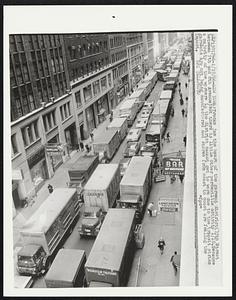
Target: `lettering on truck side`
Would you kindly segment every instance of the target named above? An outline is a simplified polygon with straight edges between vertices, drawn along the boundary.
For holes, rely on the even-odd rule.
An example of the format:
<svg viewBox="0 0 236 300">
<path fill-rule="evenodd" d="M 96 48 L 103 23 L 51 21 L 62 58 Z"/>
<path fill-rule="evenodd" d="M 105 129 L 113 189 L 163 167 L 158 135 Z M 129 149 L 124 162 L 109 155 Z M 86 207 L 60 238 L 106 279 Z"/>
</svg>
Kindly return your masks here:
<svg viewBox="0 0 236 300">
<path fill-rule="evenodd" d="M 117 273 L 115 272 L 103 270 L 100 270 L 87 268 L 87 272 L 95 273 L 99 275 L 111 275 L 116 276 Z"/>
</svg>

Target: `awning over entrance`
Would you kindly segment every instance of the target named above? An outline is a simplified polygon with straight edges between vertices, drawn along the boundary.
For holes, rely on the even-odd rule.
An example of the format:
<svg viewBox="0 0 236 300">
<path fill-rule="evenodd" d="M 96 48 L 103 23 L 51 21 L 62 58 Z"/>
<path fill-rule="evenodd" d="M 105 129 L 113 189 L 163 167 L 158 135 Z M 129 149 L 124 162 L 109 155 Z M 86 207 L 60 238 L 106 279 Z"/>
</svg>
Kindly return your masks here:
<svg viewBox="0 0 236 300">
<path fill-rule="evenodd" d="M 14 180 L 18 181 L 23 179 L 22 171 L 20 170 L 12 170 L 12 180 Z"/>
</svg>

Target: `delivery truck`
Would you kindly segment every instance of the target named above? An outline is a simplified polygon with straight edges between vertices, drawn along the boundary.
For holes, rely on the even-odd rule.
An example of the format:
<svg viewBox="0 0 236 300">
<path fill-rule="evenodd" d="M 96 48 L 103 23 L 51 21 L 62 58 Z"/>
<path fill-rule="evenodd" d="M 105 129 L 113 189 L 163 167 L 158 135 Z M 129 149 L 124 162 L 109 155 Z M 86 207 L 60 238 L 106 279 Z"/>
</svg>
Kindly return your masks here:
<svg viewBox="0 0 236 300">
<path fill-rule="evenodd" d="M 84 250 L 76 249 L 60 249 L 57 254 L 48 272 L 45 277 L 46 288 L 64 288 L 83 287 L 85 278 L 85 273 L 84 268 L 86 261 L 86 255 Z"/>
<path fill-rule="evenodd" d="M 173 99 L 173 94 L 171 90 L 162 90 L 161 94 L 160 95 L 159 101 L 165 100 L 169 100 L 171 103 Z"/>
<path fill-rule="evenodd" d="M 175 81 L 175 85 L 176 83 L 177 85 L 179 72 L 178 70 L 172 70 L 170 74 L 166 77 L 166 81 Z"/>
<path fill-rule="evenodd" d="M 93 144 L 93 149 L 94 153 L 96 153 L 100 155 L 104 155 L 106 158 L 107 162 L 111 160 L 114 155 L 120 144 L 120 140 L 118 131 L 115 129 L 109 129 L 111 130 L 106 130 L 100 133 L 101 134 L 95 137 Z"/>
<path fill-rule="evenodd" d="M 162 135 L 162 138 L 165 133 L 167 126 L 171 110 L 172 106 L 170 100 L 159 100 L 156 104 L 153 111 L 151 115 L 151 119 L 150 124 L 159 124 L 161 127 L 161 137 Z"/>
<path fill-rule="evenodd" d="M 136 103 L 138 107 L 138 111 L 140 111 L 145 101 L 145 97 L 144 90 L 142 89 L 137 89 L 136 91 L 132 93 L 129 97 L 130 100 L 135 99 L 136 102 L 134 103 Z"/>
<path fill-rule="evenodd" d="M 78 199 L 76 188 L 56 188 L 41 205 L 28 220 L 20 231 L 20 235 L 23 246 L 17 255 L 17 270 L 21 275 L 38 276 L 46 271 L 49 267 L 57 252 L 62 245 L 66 238 L 68 233 L 71 232 L 74 225 L 78 218 L 80 211 L 80 203 Z"/>
<path fill-rule="evenodd" d="M 116 200 L 118 196 L 119 192 L 120 174 L 120 169 L 119 164 L 99 164 L 87 183 L 85 185 L 83 194 L 85 207 L 84 212 L 84 216 L 83 214 L 81 224 L 79 227 L 79 233 L 81 237 L 87 236 L 91 236 L 96 237 L 101 227 L 105 215 L 109 208 L 116 206 Z M 93 216 L 90 215 L 93 213 Z"/>
<path fill-rule="evenodd" d="M 127 285 L 134 256 L 136 247 L 135 244 L 134 234 L 135 226 L 135 211 L 130 209 L 120 209 L 116 208 L 114 209 L 109 209 L 101 229 L 94 243 L 85 265 L 85 276 L 88 287 L 123 287 Z"/>
<path fill-rule="evenodd" d="M 135 119 L 138 112 L 138 106 L 136 102 L 136 99 L 126 99 L 122 104 L 119 109 L 119 117 L 123 118 L 127 118 L 128 126 L 132 126 L 133 123 Z"/>
<path fill-rule="evenodd" d="M 149 194 L 151 190 L 152 184 L 152 158 L 148 156 L 134 156 L 131 160 L 127 169 L 120 183 L 120 199 L 117 201 L 118 207 L 125 208 L 133 208 L 136 212 L 136 218 L 138 223 L 143 217 L 144 213 Z"/>
<path fill-rule="evenodd" d="M 151 84 L 151 90 L 153 89 L 158 79 L 157 74 L 157 72 L 153 70 L 149 70 L 143 80 L 143 82 L 150 82 Z"/>
<path fill-rule="evenodd" d="M 150 94 L 151 92 L 151 82 L 147 81 L 148 82 L 143 82 L 142 84 L 138 86 L 138 90 L 143 90 L 144 92 L 144 99 L 146 100 Z"/>
<path fill-rule="evenodd" d="M 110 124 L 107 126 L 108 130 L 113 129 L 117 130 L 119 135 L 120 140 L 120 144 L 123 141 L 127 134 L 128 130 L 128 123 L 126 118 L 114 118 Z"/>
<path fill-rule="evenodd" d="M 68 187 L 73 187 L 77 189 L 78 194 L 81 194 L 83 186 L 84 186 L 99 163 L 99 156 L 97 155 L 92 155 L 88 154 L 88 155 L 85 154 L 77 159 L 73 164 L 69 165 L 68 173 L 69 177 Z"/>
</svg>

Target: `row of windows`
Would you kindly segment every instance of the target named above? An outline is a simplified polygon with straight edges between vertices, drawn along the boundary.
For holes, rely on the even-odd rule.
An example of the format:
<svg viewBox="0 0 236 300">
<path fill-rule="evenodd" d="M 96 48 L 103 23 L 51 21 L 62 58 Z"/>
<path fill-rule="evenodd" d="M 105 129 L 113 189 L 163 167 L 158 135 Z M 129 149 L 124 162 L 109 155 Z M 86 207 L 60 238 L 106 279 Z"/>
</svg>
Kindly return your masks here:
<svg viewBox="0 0 236 300">
<path fill-rule="evenodd" d="M 72 68 L 71 73 L 71 78 L 74 79 L 78 78 L 85 75 L 86 73 L 87 75 L 90 73 L 99 70 L 100 68 L 109 64 L 109 58 L 107 55 L 104 60 L 104 58 L 103 58 L 93 62 L 87 63 L 84 65 L 80 66 L 80 68 L 76 67 L 77 68 Z"/>
<path fill-rule="evenodd" d="M 51 129 L 55 127 L 56 125 L 55 110 L 54 110 L 49 113 L 43 116 L 43 121 L 45 132 L 47 132 Z"/>
<path fill-rule="evenodd" d="M 23 35 L 25 36 L 19 35 L 10 35 L 9 39 L 10 45 L 10 51 L 12 52 L 16 52 L 25 51 L 25 49 L 33 50 L 36 49 L 43 49 L 48 47 L 57 47 L 61 45 L 60 35 L 44 35 L 40 34 L 38 35 Z"/>
<path fill-rule="evenodd" d="M 115 36 L 112 38 L 110 38 L 110 48 L 113 48 L 118 47 L 125 44 L 125 38 L 124 38 L 121 36 Z"/>
<path fill-rule="evenodd" d="M 25 53 L 20 53 L 22 54 L 14 54 L 14 55 L 10 57 L 10 83 L 12 87 L 22 84 L 25 82 L 29 82 L 30 80 L 28 66 L 26 59 Z"/>
<path fill-rule="evenodd" d="M 26 147 L 33 143 L 34 142 L 39 138 L 37 122 L 38 122 L 37 120 L 29 124 L 23 128 L 21 129 L 24 145 Z"/>
<path fill-rule="evenodd" d="M 127 57 L 127 51 L 125 50 L 121 51 L 120 51 L 114 54 L 112 54 L 111 59 L 111 63 L 114 63 Z"/>
<path fill-rule="evenodd" d="M 127 38 L 127 44 L 129 45 L 142 42 L 143 41 L 143 37 L 142 34 L 138 33 L 132 33 L 134 34 L 129 34 Z"/>
<path fill-rule="evenodd" d="M 122 76 L 123 74 L 128 72 L 128 67 L 127 63 L 125 63 L 121 65 L 114 69 L 113 70 L 113 79 L 115 79 Z"/>
<path fill-rule="evenodd" d="M 66 103 L 60 107 L 60 111 L 61 119 L 62 121 L 66 120 L 70 115 L 71 117 L 70 102 L 68 102 Z"/>
<path fill-rule="evenodd" d="M 129 55 L 132 57 L 136 55 L 141 53 L 143 51 L 143 47 L 140 45 L 136 46 L 134 46 L 129 49 Z"/>
<path fill-rule="evenodd" d="M 103 41 L 98 42 L 93 42 L 85 44 L 79 45 L 81 44 L 74 46 L 76 45 L 69 46 L 68 48 L 69 56 L 70 60 L 74 60 L 80 58 L 86 57 L 87 56 L 92 55 L 105 51 L 109 50 L 108 49 L 107 41 Z"/>
<path fill-rule="evenodd" d="M 133 58 L 131 61 L 131 68 L 135 67 L 133 66 L 141 65 L 142 61 L 141 56 L 140 56 Z"/>
</svg>

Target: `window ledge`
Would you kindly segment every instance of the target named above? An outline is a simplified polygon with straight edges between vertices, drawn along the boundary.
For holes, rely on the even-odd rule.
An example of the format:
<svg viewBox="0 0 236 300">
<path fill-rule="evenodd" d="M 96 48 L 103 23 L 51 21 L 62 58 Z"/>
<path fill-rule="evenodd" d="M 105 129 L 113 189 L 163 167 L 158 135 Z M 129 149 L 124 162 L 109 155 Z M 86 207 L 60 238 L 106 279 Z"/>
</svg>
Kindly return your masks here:
<svg viewBox="0 0 236 300">
<path fill-rule="evenodd" d="M 58 125 L 55 125 L 55 126 L 47 131 L 46 130 L 46 134 L 48 134 L 52 132 L 53 131 L 58 128 Z"/>
<path fill-rule="evenodd" d="M 42 139 L 40 137 L 33 142 L 27 146 L 26 145 L 25 150 L 29 150 L 28 149 Z"/>
<path fill-rule="evenodd" d="M 14 154 L 11 158 L 11 160 L 13 160 L 20 156 L 22 153 L 18 152 L 20 153 Z"/>
<path fill-rule="evenodd" d="M 67 121 L 73 117 L 73 115 L 70 115 L 70 116 L 62 121 L 62 125 L 63 124 Z"/>
</svg>

